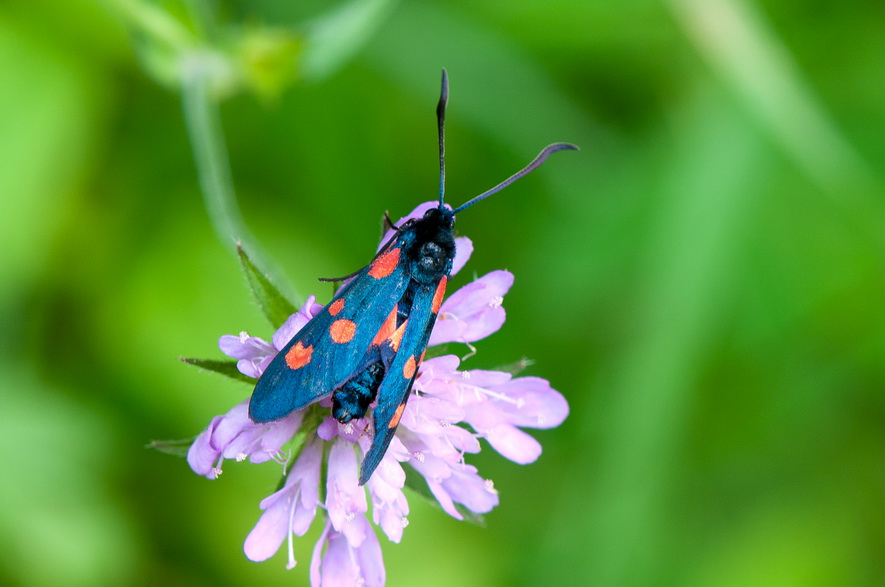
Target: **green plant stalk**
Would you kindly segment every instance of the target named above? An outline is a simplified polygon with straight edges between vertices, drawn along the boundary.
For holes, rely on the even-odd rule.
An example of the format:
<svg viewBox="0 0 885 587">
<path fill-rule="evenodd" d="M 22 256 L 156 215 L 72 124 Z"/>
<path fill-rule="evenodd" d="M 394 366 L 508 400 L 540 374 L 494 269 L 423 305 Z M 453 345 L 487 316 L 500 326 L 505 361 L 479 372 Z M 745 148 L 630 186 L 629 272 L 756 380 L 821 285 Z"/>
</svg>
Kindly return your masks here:
<svg viewBox="0 0 885 587">
<path fill-rule="evenodd" d="M 238 244 L 248 252 L 254 264 L 287 294 L 291 294 L 291 289 L 282 277 L 282 273 L 274 268 L 266 259 L 243 221 L 237 202 L 217 103 L 212 94 L 212 83 L 217 77 L 217 68 L 220 60 L 208 51 L 204 53 L 192 53 L 184 58 L 182 66 L 182 104 L 187 131 L 190 138 L 206 209 L 215 232 L 225 246 L 235 252 Z"/>
<path fill-rule="evenodd" d="M 162 43 L 179 53 L 183 53 L 195 47 L 200 41 L 183 25 L 161 9 L 151 4 L 134 0 L 108 0 L 107 5 L 115 7 L 131 26 L 135 27 L 138 31 Z"/>
</svg>

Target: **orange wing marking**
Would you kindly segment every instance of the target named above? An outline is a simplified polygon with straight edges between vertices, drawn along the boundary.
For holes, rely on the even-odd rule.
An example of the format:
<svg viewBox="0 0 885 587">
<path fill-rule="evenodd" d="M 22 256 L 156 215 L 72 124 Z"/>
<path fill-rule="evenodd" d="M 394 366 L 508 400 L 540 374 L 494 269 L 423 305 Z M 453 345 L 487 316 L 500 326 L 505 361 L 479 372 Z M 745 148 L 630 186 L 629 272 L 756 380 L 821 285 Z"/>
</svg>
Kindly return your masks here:
<svg viewBox="0 0 885 587">
<path fill-rule="evenodd" d="M 294 370 L 299 369 L 310 363 L 312 355 L 313 348 L 312 344 L 305 347 L 301 341 L 299 341 L 286 353 L 285 360 L 288 367 Z"/>
<path fill-rule="evenodd" d="M 349 342 L 353 339 L 356 329 L 356 325 L 353 321 L 345 319 L 338 319 L 332 323 L 329 329 L 330 336 L 333 342 L 341 344 Z"/>
<path fill-rule="evenodd" d="M 372 346 L 380 346 L 385 341 L 392 338 L 393 335 L 396 330 L 397 306 L 395 305 L 376 335 L 372 342 Z"/>
<path fill-rule="evenodd" d="M 411 379 L 415 374 L 417 367 L 416 359 L 412 354 L 406 362 L 403 368 L 403 374 L 406 379 Z"/>
<path fill-rule="evenodd" d="M 395 352 L 398 351 L 400 345 L 403 337 L 405 328 L 408 323 L 408 319 L 406 319 L 393 333 L 389 338 L 390 343 L 391 347 Z"/>
<path fill-rule="evenodd" d="M 389 423 L 387 428 L 391 429 L 395 428 L 398 424 L 401 418 L 406 405 L 405 401 L 399 405 Z"/>
<path fill-rule="evenodd" d="M 372 277 L 376 279 L 381 279 L 390 275 L 399 263 L 400 255 L 400 248 L 394 248 L 384 253 L 374 260 L 368 273 Z"/>
<path fill-rule="evenodd" d="M 329 307 L 329 313 L 332 317 L 337 316 L 340 311 L 344 308 L 345 302 L 344 298 L 339 298 L 332 303 Z"/>
<path fill-rule="evenodd" d="M 441 280 L 436 289 L 432 302 L 432 307 L 431 309 L 434 314 L 438 313 L 442 303 L 445 294 L 447 282 L 447 277 L 443 276 Z"/>
</svg>

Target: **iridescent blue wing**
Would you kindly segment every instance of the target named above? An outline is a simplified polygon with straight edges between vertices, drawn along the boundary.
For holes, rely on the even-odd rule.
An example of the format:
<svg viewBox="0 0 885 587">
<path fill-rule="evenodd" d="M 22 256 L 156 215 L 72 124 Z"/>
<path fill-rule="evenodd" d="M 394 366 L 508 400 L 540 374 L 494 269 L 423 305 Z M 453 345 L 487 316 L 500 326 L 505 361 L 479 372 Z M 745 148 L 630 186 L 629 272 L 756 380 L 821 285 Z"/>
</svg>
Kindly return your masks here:
<svg viewBox="0 0 885 587">
<path fill-rule="evenodd" d="M 256 422 L 267 422 L 279 419 L 327 395 L 344 383 L 365 366 L 366 355 L 372 346 L 380 344 L 379 333 L 396 313 L 397 302 L 401 299 L 409 283 L 405 260 L 401 258 L 401 239 L 397 238 L 343 288 L 324 309 L 302 328 L 272 361 L 259 380 L 253 392 L 249 407 L 250 418 Z"/>
<path fill-rule="evenodd" d="M 395 353 L 386 368 L 386 374 L 379 387 L 377 394 L 377 404 L 373 412 L 375 433 L 372 444 L 362 463 L 359 484 L 365 484 L 379 464 L 394 436 L 406 405 L 429 339 L 446 288 L 447 278 L 443 277 L 439 284 L 419 286 L 415 294 L 407 321 L 402 324 L 398 332 L 381 351 L 392 349 Z"/>
</svg>

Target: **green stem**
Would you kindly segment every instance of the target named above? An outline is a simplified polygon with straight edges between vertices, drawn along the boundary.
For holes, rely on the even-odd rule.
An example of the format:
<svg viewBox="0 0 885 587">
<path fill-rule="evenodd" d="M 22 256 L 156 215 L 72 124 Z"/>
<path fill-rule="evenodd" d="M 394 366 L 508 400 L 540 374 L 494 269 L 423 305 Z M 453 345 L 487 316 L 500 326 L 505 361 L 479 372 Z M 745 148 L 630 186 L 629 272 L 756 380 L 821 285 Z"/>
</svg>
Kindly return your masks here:
<svg viewBox="0 0 885 587">
<path fill-rule="evenodd" d="M 217 103 L 209 96 L 210 72 L 209 56 L 194 54 L 185 58 L 182 92 L 184 116 L 191 142 L 207 210 L 213 225 L 220 238 L 232 249 L 237 241 L 243 241 L 249 238 L 248 232 L 243 223 L 235 198 L 224 138 L 221 131 Z"/>
<path fill-rule="evenodd" d="M 182 64 L 182 99 L 185 122 L 192 146 L 200 183 L 208 215 L 218 237 L 230 250 L 236 251 L 237 242 L 241 244 L 255 264 L 288 294 L 290 289 L 281 277 L 281 272 L 275 269 L 261 252 L 243 220 L 237 203 L 217 103 L 212 95 L 212 82 L 226 64 L 210 52 L 192 52 L 184 57 Z"/>
<path fill-rule="evenodd" d="M 184 53 L 198 44 L 198 39 L 184 26 L 164 11 L 151 4 L 134 0 L 108 0 L 108 4 L 116 7 L 125 19 L 140 32 L 156 40 L 160 41 L 178 53 Z"/>
</svg>

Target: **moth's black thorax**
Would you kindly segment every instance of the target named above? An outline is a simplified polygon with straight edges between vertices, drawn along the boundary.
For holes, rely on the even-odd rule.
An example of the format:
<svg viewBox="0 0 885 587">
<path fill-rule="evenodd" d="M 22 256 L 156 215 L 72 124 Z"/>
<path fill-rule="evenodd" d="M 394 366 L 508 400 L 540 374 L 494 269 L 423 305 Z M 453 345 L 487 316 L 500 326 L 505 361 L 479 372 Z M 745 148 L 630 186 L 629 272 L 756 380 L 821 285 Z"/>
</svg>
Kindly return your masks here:
<svg viewBox="0 0 885 587">
<path fill-rule="evenodd" d="M 451 267 L 455 252 L 455 243 L 453 235 L 454 216 L 449 209 L 432 208 L 426 212 L 424 216 L 406 227 L 403 235 L 405 256 L 410 265 L 411 278 L 421 284 L 434 284 L 451 271 Z"/>
</svg>

